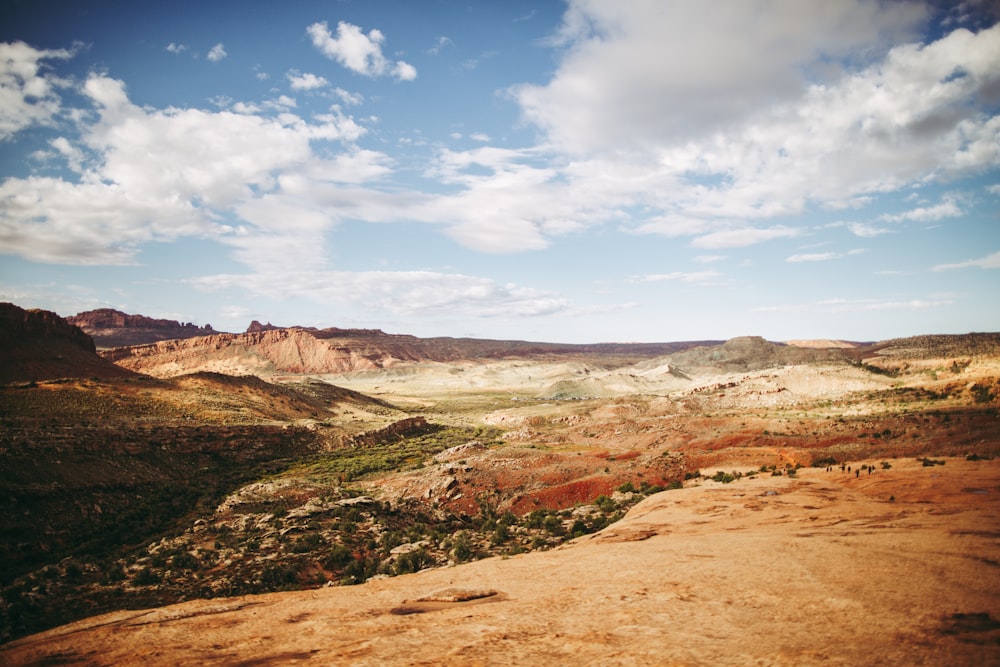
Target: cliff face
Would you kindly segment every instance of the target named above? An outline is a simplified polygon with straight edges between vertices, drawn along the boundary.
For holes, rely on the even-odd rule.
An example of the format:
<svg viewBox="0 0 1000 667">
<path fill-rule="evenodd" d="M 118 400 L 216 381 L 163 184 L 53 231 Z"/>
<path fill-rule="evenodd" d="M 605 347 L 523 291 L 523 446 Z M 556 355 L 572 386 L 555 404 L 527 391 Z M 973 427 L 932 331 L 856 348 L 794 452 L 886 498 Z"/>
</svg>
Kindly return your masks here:
<svg viewBox="0 0 1000 667">
<path fill-rule="evenodd" d="M 75 325 L 91 336 L 98 347 L 107 348 L 143 344 L 164 340 L 193 338 L 217 333 L 209 323 L 201 327 L 191 323 L 182 323 L 174 320 L 150 318 L 142 315 L 134 315 L 111 309 L 97 309 L 66 318 L 67 322 Z"/>
<path fill-rule="evenodd" d="M 47 339 L 64 341 L 88 352 L 95 352 L 95 344 L 89 335 L 76 326 L 52 312 L 34 309 L 26 310 L 10 303 L 1 303 L 0 308 L 0 335 L 6 341 L 14 342 L 32 339 Z"/>
<path fill-rule="evenodd" d="M 241 334 L 218 334 L 183 340 L 171 340 L 125 348 L 118 348 L 102 352 L 105 358 L 123 367 L 159 377 L 166 377 L 192 372 L 205 371 L 241 375 L 245 374 L 266 375 L 278 372 L 311 374 L 336 373 L 385 367 L 396 361 L 386 350 L 362 340 L 321 340 L 308 331 L 300 329 L 274 329 Z"/>
<path fill-rule="evenodd" d="M 98 377 L 105 378 L 132 375 L 130 371 L 118 367 L 97 355 L 94 341 L 83 331 L 52 312 L 41 310 L 26 310 L 9 303 L 1 303 L 0 308 L 0 383 L 31 381 L 69 377 Z"/>
</svg>

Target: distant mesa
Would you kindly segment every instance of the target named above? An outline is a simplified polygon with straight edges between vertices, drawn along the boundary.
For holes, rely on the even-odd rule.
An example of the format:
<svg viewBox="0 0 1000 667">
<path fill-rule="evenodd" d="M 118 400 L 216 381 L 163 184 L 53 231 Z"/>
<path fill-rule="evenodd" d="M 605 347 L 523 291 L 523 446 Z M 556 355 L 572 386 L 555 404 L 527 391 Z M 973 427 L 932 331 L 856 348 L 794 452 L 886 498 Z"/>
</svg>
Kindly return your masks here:
<svg viewBox="0 0 1000 667">
<path fill-rule="evenodd" d="M 106 308 L 83 312 L 67 318 L 67 322 L 79 327 L 93 338 L 97 347 L 102 349 L 145 344 L 166 340 L 186 339 L 219 333 L 209 324 L 200 327 L 192 323 L 183 323 L 173 320 L 152 318 L 141 315 L 132 315 L 113 309 Z"/>
<path fill-rule="evenodd" d="M 35 309 L 27 310 L 10 303 L 0 303 L 0 384 L 67 378 L 91 377 L 104 378 L 134 376 L 133 372 L 115 365 L 99 356 L 93 339 L 79 327 L 69 322 L 53 312 Z"/>
<path fill-rule="evenodd" d="M 256 320 L 252 320 L 245 333 L 254 333 L 277 330 L 285 328 L 274 325 L 269 322 L 267 324 L 263 324 Z"/>
</svg>

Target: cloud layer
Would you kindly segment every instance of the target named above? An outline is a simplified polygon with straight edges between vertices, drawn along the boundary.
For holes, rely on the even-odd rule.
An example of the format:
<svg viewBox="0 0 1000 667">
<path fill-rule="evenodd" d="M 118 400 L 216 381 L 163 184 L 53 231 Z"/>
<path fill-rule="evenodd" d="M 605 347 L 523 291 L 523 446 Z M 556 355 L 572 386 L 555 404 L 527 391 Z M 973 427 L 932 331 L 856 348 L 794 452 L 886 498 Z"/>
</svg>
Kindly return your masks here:
<svg viewBox="0 0 1000 667">
<path fill-rule="evenodd" d="M 916 2 L 751 3 L 743 1 L 571 0 L 549 43 L 558 60 L 542 83 L 507 85 L 492 102 L 514 105 L 536 140 L 519 144 L 477 128 L 448 127 L 448 136 L 409 156 L 405 170 L 374 116 L 359 110 L 389 89 L 413 91 L 424 83 L 413 64 L 386 56 L 387 38 L 381 31 L 340 20 L 332 30 L 324 20 L 306 25 L 307 39 L 320 54 L 380 89 L 363 95 L 337 86 L 337 68 L 287 67 L 262 99 L 226 100 L 211 108 L 141 106 L 112 72 L 93 71 L 77 80 L 57 74 L 76 50 L 38 50 L 22 42 L 0 45 L 0 142 L 14 142 L 30 128 L 46 128 L 46 146 L 35 152 L 35 174 L 0 182 L 0 247 L 33 262 L 97 265 L 137 263 L 146 244 L 190 237 L 214 240 L 248 269 L 245 275 L 206 276 L 191 282 L 206 290 L 242 287 L 260 295 L 299 294 L 340 302 L 367 302 L 396 314 L 466 312 L 478 317 L 544 315 L 571 309 L 568 299 L 552 292 L 468 275 L 464 271 L 340 271 L 332 267 L 338 227 L 349 224 L 405 224 L 440 235 L 456 246 L 492 256 L 537 251 L 589 232 L 655 236 L 690 252 L 693 262 L 714 261 L 719 271 L 693 271 L 672 267 L 629 280 L 632 284 L 714 286 L 727 282 L 722 255 L 707 254 L 767 244 L 806 244 L 817 214 L 834 214 L 845 237 L 877 240 L 965 216 L 976 202 L 953 183 L 1000 168 L 1000 25 L 984 26 L 955 13 L 935 39 L 924 37 L 933 8 Z M 783 251 L 777 262 L 802 268 L 867 252 L 862 249 Z M 997 268 L 995 248 L 985 248 L 979 259 L 939 264 L 933 269 Z M 423 56 L 437 63 L 460 46 L 436 32 Z M 853 310 L 916 307 L 906 299 L 843 304 Z M 206 55 L 213 62 L 234 58 L 220 41 Z M 189 47 L 170 41 L 165 51 L 178 55 Z"/>
</svg>

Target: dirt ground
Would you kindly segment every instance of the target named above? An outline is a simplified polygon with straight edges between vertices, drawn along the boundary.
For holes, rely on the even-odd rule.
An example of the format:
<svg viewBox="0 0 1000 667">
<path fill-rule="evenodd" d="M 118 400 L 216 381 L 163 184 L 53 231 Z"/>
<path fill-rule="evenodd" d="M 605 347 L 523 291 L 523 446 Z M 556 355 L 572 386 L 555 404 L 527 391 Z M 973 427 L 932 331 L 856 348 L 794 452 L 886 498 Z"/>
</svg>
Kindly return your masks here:
<svg viewBox="0 0 1000 667">
<path fill-rule="evenodd" d="M 696 486 L 655 494 L 632 509 L 624 520 L 553 550 L 486 560 L 348 587 L 189 602 L 153 610 L 117 612 L 71 624 L 0 647 L 0 663 L 7 665 L 334 665 L 521 665 L 544 664 L 611 665 L 1000 665 L 1000 460 L 941 459 L 945 464 L 926 466 L 914 459 L 895 459 L 888 470 L 876 465 L 873 474 L 802 468 L 795 477 L 762 475 L 725 484 L 701 479 Z"/>
</svg>

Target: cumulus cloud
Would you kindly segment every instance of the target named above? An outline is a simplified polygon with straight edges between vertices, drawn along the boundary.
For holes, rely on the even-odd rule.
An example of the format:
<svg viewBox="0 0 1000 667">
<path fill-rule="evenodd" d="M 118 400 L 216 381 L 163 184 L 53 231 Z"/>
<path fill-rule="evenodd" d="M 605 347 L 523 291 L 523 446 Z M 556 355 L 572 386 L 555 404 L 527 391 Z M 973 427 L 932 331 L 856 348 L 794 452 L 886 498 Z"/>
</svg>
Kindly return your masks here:
<svg viewBox="0 0 1000 667">
<path fill-rule="evenodd" d="M 94 73 L 79 90 L 94 106 L 98 120 L 82 127 L 82 134 L 76 142 L 60 136 L 50 144 L 80 176 L 78 183 L 54 178 L 6 179 L 0 188 L 0 244 L 5 250 L 36 261 L 87 264 L 119 264 L 131 262 L 143 242 L 173 240 L 185 236 L 211 236 L 238 248 L 238 258 L 258 263 L 267 253 L 278 263 L 294 234 L 304 237 L 298 262 L 322 255 L 322 233 L 337 221 L 314 206 L 291 207 L 284 199 L 288 193 L 332 183 L 358 183 L 367 178 L 378 178 L 390 168 L 381 154 L 352 147 L 364 131 L 354 120 L 335 111 L 307 121 L 285 110 L 270 118 L 247 106 L 239 112 L 173 108 L 159 110 L 133 105 L 122 81 Z M 321 158 L 313 149 L 314 141 L 345 143 L 345 151 Z M 223 221 L 234 217 L 241 222 L 235 226 Z"/>
<path fill-rule="evenodd" d="M 211 48 L 207 55 L 208 61 L 217 62 L 227 57 L 227 53 L 222 43 L 218 43 Z"/>
<path fill-rule="evenodd" d="M 390 62 L 382 53 L 382 47 L 385 37 L 378 29 L 372 29 L 366 35 L 360 27 L 344 21 L 338 23 L 335 37 L 330 31 L 326 21 L 314 23 L 307 27 L 307 32 L 316 48 L 327 57 L 356 73 L 369 77 L 377 77 L 391 75 L 401 81 L 409 81 L 416 78 L 417 72 L 413 66 L 403 61 Z"/>
<path fill-rule="evenodd" d="M 174 54 L 178 54 L 182 53 L 187 50 L 187 46 L 183 44 L 171 42 L 164 49 L 169 52 Z"/>
<path fill-rule="evenodd" d="M 47 71 L 46 61 L 71 59 L 74 55 L 72 51 L 63 49 L 51 50 L 38 50 L 23 42 L 0 43 L 0 141 L 8 139 L 21 130 L 32 125 L 51 125 L 60 110 L 61 98 L 57 91 L 68 86 L 68 82 Z"/>
<path fill-rule="evenodd" d="M 324 77 L 309 73 L 302 73 L 296 70 L 291 70 L 286 73 L 286 77 L 289 81 L 290 87 L 294 90 L 306 91 L 315 90 L 327 86 L 329 82 Z"/>
<path fill-rule="evenodd" d="M 748 3 L 737 0 L 726 0 L 709 5 L 693 0 L 666 3 L 644 0 L 624 3 L 607 0 L 571 0 L 554 43 L 567 49 L 553 80 L 544 85 L 524 85 L 513 90 L 528 119 L 545 129 L 553 141 L 571 151 L 632 148 L 699 138 L 745 119 L 746 112 L 797 99 L 813 69 L 819 77 L 821 65 L 863 50 L 884 51 L 885 39 L 910 35 L 925 16 L 922 7 L 911 3 Z"/>
<path fill-rule="evenodd" d="M 555 40 L 564 55 L 550 82 L 511 89 L 526 119 L 544 131 L 548 150 L 568 156 L 560 177 L 574 184 L 574 192 L 605 192 L 605 220 L 614 219 L 622 207 L 641 205 L 649 213 L 624 227 L 634 232 L 693 237 L 692 246 L 708 248 L 738 247 L 799 234 L 794 226 L 761 223 L 800 216 L 817 207 L 836 209 L 865 207 L 881 194 L 982 172 L 1000 165 L 1000 116 L 990 115 L 1000 98 L 1000 25 L 976 33 L 961 28 L 927 44 L 906 41 L 926 17 L 923 6 L 913 3 L 829 3 L 771 4 L 725 3 L 723 9 L 690 3 L 582 1 L 571 2 Z M 877 220 L 881 223 L 939 219 L 962 214 L 962 203 L 953 197 L 934 205 Z M 887 231 L 870 223 L 854 223 L 850 231 L 862 237 Z"/>
</svg>

